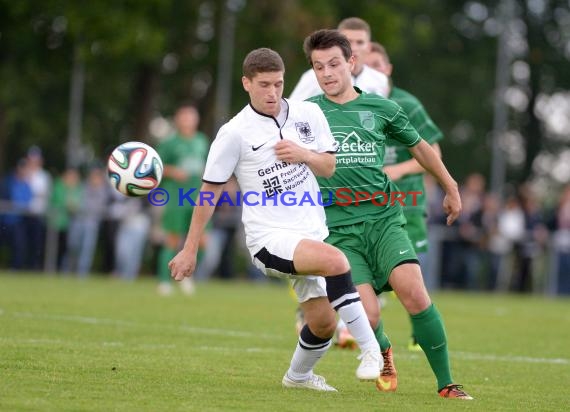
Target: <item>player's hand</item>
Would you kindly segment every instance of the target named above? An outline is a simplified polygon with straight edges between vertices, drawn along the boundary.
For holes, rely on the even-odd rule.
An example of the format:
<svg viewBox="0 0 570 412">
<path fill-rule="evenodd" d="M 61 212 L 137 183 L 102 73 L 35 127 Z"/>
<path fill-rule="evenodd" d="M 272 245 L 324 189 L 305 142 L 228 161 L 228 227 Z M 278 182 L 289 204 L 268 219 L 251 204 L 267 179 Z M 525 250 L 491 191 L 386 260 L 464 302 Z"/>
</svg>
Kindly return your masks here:
<svg viewBox="0 0 570 412">
<path fill-rule="evenodd" d="M 396 165 L 391 165 L 389 166 L 384 166 L 383 170 L 390 180 L 394 182 L 402 178 L 404 175 L 401 168 Z"/>
<path fill-rule="evenodd" d="M 185 182 L 188 178 L 189 177 L 186 171 L 183 169 L 179 167 L 171 166 L 167 166 L 169 167 L 165 167 L 164 176 L 172 179 L 178 182 Z"/>
<path fill-rule="evenodd" d="M 171 276 L 174 280 L 179 281 L 183 280 L 186 277 L 191 277 L 195 270 L 197 258 L 196 253 L 190 253 L 183 249 L 169 262 L 168 266 L 171 272 Z"/>
<path fill-rule="evenodd" d="M 305 162 L 309 152 L 309 150 L 304 148 L 289 140 L 280 140 L 275 146 L 275 152 L 276 156 L 279 160 L 284 161 L 290 163 L 298 163 Z"/>
<path fill-rule="evenodd" d="M 461 198 L 457 189 L 447 192 L 443 200 L 443 208 L 447 216 L 447 222 L 446 222 L 448 226 L 452 224 L 459 216 L 461 212 L 462 208 Z"/>
</svg>

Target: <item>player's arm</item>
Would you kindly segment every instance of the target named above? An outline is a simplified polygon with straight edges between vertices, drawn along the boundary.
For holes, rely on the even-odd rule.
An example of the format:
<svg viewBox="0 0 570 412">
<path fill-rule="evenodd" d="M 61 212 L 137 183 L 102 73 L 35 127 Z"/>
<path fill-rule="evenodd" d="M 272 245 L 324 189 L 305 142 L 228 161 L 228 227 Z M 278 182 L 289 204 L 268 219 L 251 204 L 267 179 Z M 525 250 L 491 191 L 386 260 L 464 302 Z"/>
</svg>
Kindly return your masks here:
<svg viewBox="0 0 570 412">
<path fill-rule="evenodd" d="M 412 159 L 396 164 L 387 166 L 384 167 L 384 171 L 392 181 L 396 181 L 402 178 L 407 175 L 409 175 L 421 173 L 425 173 L 426 171 L 416 159 L 412 157 Z M 441 159 L 441 151 L 440 147 L 438 143 L 433 143 L 431 146 L 435 151 Z"/>
<path fill-rule="evenodd" d="M 418 144 L 410 148 L 410 152 L 423 168 L 435 177 L 438 182 L 441 186 L 445 193 L 445 197 L 443 203 L 444 210 L 447 215 L 447 224 L 450 225 L 456 220 L 460 213 L 462 208 L 457 182 L 452 177 L 446 168 L 440 157 L 432 147 L 423 139 Z"/>
<path fill-rule="evenodd" d="M 330 177 L 334 174 L 336 163 L 335 154 L 326 152 L 320 153 L 301 147 L 294 142 L 289 140 L 280 140 L 275 147 L 275 152 L 278 159 L 290 163 L 305 163 L 316 176 Z"/>
<path fill-rule="evenodd" d="M 186 277 L 190 277 L 194 272 L 196 267 L 197 255 L 201 238 L 209 221 L 213 214 L 214 210 L 223 190 L 224 185 L 220 184 L 204 183 L 200 189 L 201 193 L 213 193 L 213 197 L 195 206 L 193 212 L 190 227 L 183 248 L 169 263 L 169 267 L 171 271 L 171 276 L 178 281 L 182 280 Z"/>
</svg>

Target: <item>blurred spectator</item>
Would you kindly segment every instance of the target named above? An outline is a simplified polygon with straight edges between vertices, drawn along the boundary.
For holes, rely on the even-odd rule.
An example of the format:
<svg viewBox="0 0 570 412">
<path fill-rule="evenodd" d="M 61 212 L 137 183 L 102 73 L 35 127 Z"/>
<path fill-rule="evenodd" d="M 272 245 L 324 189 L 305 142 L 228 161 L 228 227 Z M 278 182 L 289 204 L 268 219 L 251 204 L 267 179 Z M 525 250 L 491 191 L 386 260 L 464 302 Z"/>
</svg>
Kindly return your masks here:
<svg viewBox="0 0 570 412">
<path fill-rule="evenodd" d="M 29 172 L 30 174 L 29 162 L 25 159 L 21 159 L 17 164 L 15 171 L 7 180 L 8 200 L 9 211 L 5 216 L 3 220 L 7 231 L 9 243 L 10 265 L 11 269 L 19 270 L 28 268 L 27 262 L 30 250 L 36 248 L 30 239 L 27 222 L 30 218 L 29 214 L 33 197 L 33 193 L 29 183 Z"/>
<path fill-rule="evenodd" d="M 39 270 L 43 269 L 46 232 L 46 219 L 48 208 L 51 189 L 51 177 L 47 171 L 43 168 L 43 157 L 41 149 L 37 146 L 33 146 L 28 150 L 27 157 L 27 161 L 29 169 L 28 180 L 32 193 L 32 200 L 30 206 L 30 216 L 27 220 L 27 228 L 32 246 L 29 262 L 29 267 L 34 270 Z"/>
<path fill-rule="evenodd" d="M 481 174 L 473 173 L 467 177 L 464 185 L 461 189 L 461 196 L 463 204 L 462 212 L 458 220 L 460 244 L 461 251 L 460 255 L 463 263 L 462 267 L 464 276 L 460 283 L 469 289 L 479 289 L 479 274 L 482 268 L 481 263 L 482 259 L 481 246 L 482 237 L 483 233 L 482 229 L 482 211 L 485 193 L 485 179 Z"/>
<path fill-rule="evenodd" d="M 537 259 L 542 253 L 548 239 L 548 233 L 541 210 L 539 206 L 538 200 L 529 186 L 523 185 L 520 190 L 521 203 L 524 216 L 524 235 L 516 250 L 516 259 L 512 289 L 518 292 L 531 292 L 535 281 L 534 276 L 535 263 Z"/>
<path fill-rule="evenodd" d="M 481 258 L 480 243 L 482 234 L 481 219 L 481 210 L 485 191 L 485 181 L 482 175 L 475 173 L 468 176 L 460 189 L 463 208 L 461 214 L 453 226 L 457 231 L 457 237 L 446 239 L 442 246 L 442 262 L 446 262 L 441 271 L 442 281 L 442 287 L 476 288 L 478 284 L 478 275 L 481 268 Z"/>
<path fill-rule="evenodd" d="M 6 211 L 10 202 L 9 201 L 8 180 L 8 176 L 1 175 L 0 178 L 0 263 L 3 267 L 4 262 L 1 260 L 4 255 L 4 251 L 10 244 L 8 228 L 5 221 L 6 215 Z"/>
<path fill-rule="evenodd" d="M 100 223 L 104 216 L 108 202 L 108 185 L 105 173 L 101 168 L 92 168 L 89 172 L 82 193 L 81 205 L 77 215 L 72 221 L 69 229 L 68 246 L 65 261 L 65 271 L 75 271 L 80 277 L 84 277 L 88 275 L 91 269 L 96 248 Z"/>
<path fill-rule="evenodd" d="M 555 257 L 554 267 L 556 272 L 555 276 L 557 283 L 556 287 L 559 294 L 570 295 L 570 184 L 567 184 L 563 190 L 559 200 L 555 218 L 555 227 L 556 231 L 553 244 L 555 251 L 554 255 Z"/>
<path fill-rule="evenodd" d="M 439 185 L 430 174 L 424 174 L 424 184 L 427 200 L 427 215 L 428 223 L 437 224 L 445 224 L 446 218 L 442 205 L 444 196 L 443 191 Z"/>
<path fill-rule="evenodd" d="M 491 291 L 496 289 L 498 277 L 499 273 L 506 271 L 506 261 L 508 253 L 512 251 L 512 243 L 499 231 L 499 222 L 501 210 L 501 204 L 497 195 L 491 193 L 486 195 L 484 199 L 480 217 L 482 233 L 481 240 L 481 246 L 484 255 L 485 271 L 482 283 L 485 289 Z"/>
<path fill-rule="evenodd" d="M 148 212 L 144 208 L 143 198 L 130 198 L 124 197 L 123 201 L 116 204 L 115 216 L 117 217 L 117 237 L 114 243 L 115 247 L 115 262 L 114 273 L 119 277 L 126 280 L 133 280 L 138 276 L 143 258 L 149 235 L 151 224 L 151 218 Z"/>
<path fill-rule="evenodd" d="M 116 190 L 109 185 L 109 192 L 108 197 L 109 201 L 104 219 L 101 223 L 100 231 L 102 240 L 101 244 L 102 248 L 101 271 L 105 273 L 109 273 L 113 272 L 117 265 L 116 258 L 118 230 L 124 215 L 125 203 L 130 199 Z"/>
<path fill-rule="evenodd" d="M 443 191 L 432 176 L 429 174 L 424 174 L 424 184 L 427 201 L 426 207 L 428 230 L 428 242 L 430 246 L 427 253 L 425 264 L 424 279 L 430 283 L 425 285 L 431 290 L 435 290 L 441 288 L 442 272 L 440 262 L 441 262 L 443 241 L 440 237 L 442 230 L 448 229 L 445 225 L 446 216 L 441 206 L 443 201 Z"/>
<path fill-rule="evenodd" d="M 498 238 L 505 241 L 504 249 L 505 253 L 510 253 L 519 247 L 525 235 L 525 219 L 523 210 L 518 199 L 515 195 L 510 195 L 505 202 L 504 207 L 499 214 L 497 232 Z M 502 290 L 507 290 L 513 276 L 513 265 L 509 264 L 508 266 L 502 265 L 501 270 L 498 275 L 497 287 Z"/>
<path fill-rule="evenodd" d="M 63 172 L 61 176 L 55 180 L 50 200 L 50 210 L 48 224 L 57 234 L 56 266 L 58 270 L 62 269 L 64 255 L 67 249 L 67 241 L 69 228 L 72 220 L 80 208 L 82 192 L 79 170 L 74 169 L 68 169 Z"/>
</svg>

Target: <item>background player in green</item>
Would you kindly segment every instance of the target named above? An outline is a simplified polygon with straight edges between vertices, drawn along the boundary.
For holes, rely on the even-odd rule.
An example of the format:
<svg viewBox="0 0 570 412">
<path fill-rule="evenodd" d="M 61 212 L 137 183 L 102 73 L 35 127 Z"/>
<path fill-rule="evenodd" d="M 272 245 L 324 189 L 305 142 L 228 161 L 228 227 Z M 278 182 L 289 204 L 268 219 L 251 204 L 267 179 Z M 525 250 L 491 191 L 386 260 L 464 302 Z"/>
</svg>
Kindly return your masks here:
<svg viewBox="0 0 570 412">
<path fill-rule="evenodd" d="M 426 270 L 426 265 L 428 246 L 428 235 L 426 219 L 426 196 L 424 182 L 424 175 L 425 171 L 409 152 L 408 148 L 394 139 L 388 138 L 384 158 L 384 171 L 392 181 L 396 183 L 401 191 L 406 193 L 415 192 L 420 192 L 414 205 L 410 202 L 404 205 L 403 210 L 407 222 L 405 227 L 419 260 L 424 277 L 424 281 L 429 291 L 435 287 L 433 278 Z M 385 74 L 390 80 L 391 89 L 388 98 L 398 103 L 407 115 L 412 125 L 418 132 L 422 138 L 428 142 L 441 158 L 441 152 L 438 142 L 443 138 L 443 134 L 430 117 L 421 102 L 413 95 L 407 91 L 394 86 L 391 77 L 393 69 L 389 56 L 386 50 L 380 43 L 372 42 L 370 52 L 365 60 L 367 65 Z M 410 350 L 417 351 L 422 350 L 412 335 L 409 346 Z"/>
<path fill-rule="evenodd" d="M 339 146 L 336 173 L 330 178 L 319 178 L 330 235 L 326 241 L 342 250 L 346 254 L 353 269 L 353 278 L 359 292 L 370 322 L 378 339 L 383 335 L 382 325 L 378 323 L 379 311 L 376 295 L 382 291 L 393 289 L 411 317 L 414 333 L 436 376 L 438 395 L 448 398 L 473 399 L 454 382 L 451 375 L 445 328 L 439 312 L 432 302 L 424 285 L 419 263 L 404 226 L 405 219 L 399 202 L 384 201 L 398 190 L 382 170 L 387 134 L 406 145 L 420 164 L 436 178 L 445 192 L 443 204 L 449 225 L 459 216 L 461 205 L 457 184 L 448 172 L 437 153 L 421 138 L 397 103 L 376 95 L 363 93 L 351 84 L 350 72 L 354 62 L 349 41 L 336 30 L 319 30 L 305 39 L 304 50 L 325 94 L 309 99 L 321 106 Z M 391 348 L 385 355 L 385 364 L 377 383 L 378 390 L 395 390 L 398 376 L 391 368 Z M 346 205 L 345 197 L 339 197 L 340 190 L 360 199 L 359 205 Z"/>
<path fill-rule="evenodd" d="M 164 165 L 164 173 L 161 185 L 170 195 L 170 200 L 163 209 L 161 222 L 165 237 L 163 245 L 159 253 L 158 260 L 159 294 L 166 295 L 173 293 L 168 263 L 176 254 L 180 248 L 192 215 L 193 207 L 186 203 L 182 206 L 178 205 L 178 190 L 182 188 L 185 192 L 193 188 L 200 189 L 202 176 L 209 147 L 209 139 L 202 133 L 198 129 L 200 117 L 197 108 L 190 104 L 182 104 L 175 113 L 175 120 L 176 132 L 156 147 Z M 192 294 L 194 287 L 192 282 L 188 277 L 181 285 L 182 291 L 187 294 Z M 195 200 L 198 190 L 191 197 Z"/>
</svg>

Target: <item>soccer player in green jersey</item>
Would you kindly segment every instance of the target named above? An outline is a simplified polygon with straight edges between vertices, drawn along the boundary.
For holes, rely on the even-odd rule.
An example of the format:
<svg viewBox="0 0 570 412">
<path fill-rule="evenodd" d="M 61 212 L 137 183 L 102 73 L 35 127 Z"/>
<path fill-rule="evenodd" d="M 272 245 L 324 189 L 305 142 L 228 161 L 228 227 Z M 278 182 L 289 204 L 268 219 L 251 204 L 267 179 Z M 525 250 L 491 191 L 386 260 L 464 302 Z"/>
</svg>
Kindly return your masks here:
<svg viewBox="0 0 570 412">
<path fill-rule="evenodd" d="M 190 104 L 183 104 L 176 110 L 175 119 L 176 132 L 158 145 L 157 150 L 164 164 L 164 174 L 161 187 L 167 191 L 173 199 L 177 199 L 180 188 L 185 193 L 193 188 L 198 189 L 201 185 L 201 179 L 204 169 L 209 146 L 208 138 L 202 132 L 198 131 L 199 115 L 197 108 Z M 159 253 L 158 260 L 159 294 L 168 295 L 172 293 L 172 288 L 168 263 L 176 254 L 180 248 L 193 212 L 193 206 L 189 204 L 178 205 L 177 201 L 173 200 L 164 205 L 161 223 L 165 236 L 164 243 Z M 181 288 L 184 293 L 189 294 L 193 293 L 193 282 L 188 279 L 181 283 Z M 198 190 L 194 191 L 193 201 Z"/>
<path fill-rule="evenodd" d="M 434 286 L 434 280 L 425 274 L 428 246 L 428 235 L 426 219 L 426 196 L 423 175 L 425 171 L 409 152 L 408 148 L 394 139 L 387 138 L 384 160 L 384 171 L 392 181 L 396 183 L 401 192 L 409 193 L 414 191 L 422 193 L 417 198 L 416 204 L 407 204 L 402 208 L 407 221 L 405 226 L 423 271 L 424 282 L 430 291 Z M 391 83 L 391 88 L 388 98 L 398 103 L 407 115 L 412 125 L 418 132 L 432 147 L 441 157 L 441 152 L 438 142 L 443 138 L 443 134 L 433 121 L 420 101 L 413 95 L 407 91 L 397 87 Z M 393 67 L 386 49 L 380 44 L 372 41 L 370 53 L 366 57 L 366 64 L 391 78 Z M 413 336 L 408 347 L 413 351 L 422 351 Z"/>
<path fill-rule="evenodd" d="M 404 226 L 405 220 L 400 202 L 402 194 L 382 170 L 386 139 L 390 136 L 409 148 L 415 159 L 435 177 L 445 192 L 443 204 L 448 224 L 452 224 L 461 212 L 461 201 L 457 185 L 436 153 L 411 125 L 405 113 L 397 103 L 373 94 L 367 94 L 352 86 L 350 75 L 354 59 L 348 39 L 336 30 L 320 30 L 305 38 L 304 51 L 325 94 L 309 99 L 321 107 L 338 144 L 336 172 L 331 178 L 319 178 L 330 235 L 325 241 L 345 252 L 353 269 L 353 280 L 359 292 L 370 322 L 379 342 L 386 337 L 379 322 L 379 310 L 376 295 L 384 290 L 393 290 L 410 315 L 414 333 L 437 379 L 437 390 L 440 396 L 447 398 L 473 399 L 452 379 L 448 352 L 446 332 L 440 313 L 432 302 L 425 287 L 416 254 Z M 384 367 L 377 382 L 378 389 L 384 391 L 394 390 L 398 377 L 391 366 L 391 348 L 385 352 Z M 411 194 L 403 197 L 405 202 L 414 201 Z"/>
</svg>

